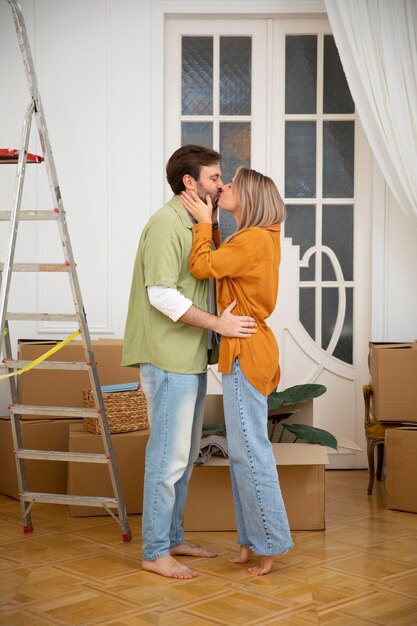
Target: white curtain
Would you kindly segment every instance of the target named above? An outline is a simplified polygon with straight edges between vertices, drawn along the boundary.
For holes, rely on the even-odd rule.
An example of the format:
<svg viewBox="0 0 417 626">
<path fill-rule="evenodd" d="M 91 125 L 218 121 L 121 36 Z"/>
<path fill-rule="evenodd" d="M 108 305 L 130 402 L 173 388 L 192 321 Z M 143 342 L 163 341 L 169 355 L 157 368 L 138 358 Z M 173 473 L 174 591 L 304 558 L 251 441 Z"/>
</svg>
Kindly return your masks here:
<svg viewBox="0 0 417 626">
<path fill-rule="evenodd" d="M 387 182 L 401 207 L 417 226 L 417 0 L 325 0 L 326 9 L 340 57 L 358 114 L 376 159 Z"/>
</svg>

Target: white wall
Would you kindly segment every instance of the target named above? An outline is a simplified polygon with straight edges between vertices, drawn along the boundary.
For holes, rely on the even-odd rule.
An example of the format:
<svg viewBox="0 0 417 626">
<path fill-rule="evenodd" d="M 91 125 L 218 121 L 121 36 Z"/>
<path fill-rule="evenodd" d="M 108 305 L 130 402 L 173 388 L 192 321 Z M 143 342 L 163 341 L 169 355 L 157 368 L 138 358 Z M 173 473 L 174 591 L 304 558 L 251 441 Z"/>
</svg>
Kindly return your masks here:
<svg viewBox="0 0 417 626">
<path fill-rule="evenodd" d="M 163 75 L 152 76 L 156 57 L 163 59 L 158 45 L 163 39 L 162 5 L 183 6 L 183 10 L 224 10 L 225 4 L 238 14 L 245 7 L 276 8 L 284 2 L 206 2 L 202 3 L 150 0 L 22 0 L 22 6 L 29 33 L 73 247 L 92 336 L 121 337 L 123 333 L 133 262 L 140 233 L 152 210 L 157 208 L 162 192 L 153 181 L 163 181 L 162 145 L 163 133 L 160 96 L 162 92 Z M 410 225 L 390 196 L 381 194 L 385 207 L 376 207 L 385 217 L 377 220 L 374 241 L 372 340 L 408 340 L 417 338 L 417 264 L 416 229 Z M 29 99 L 9 5 L 0 0 L 0 147 L 18 147 L 23 114 Z M 70 304 L 67 286 L 54 276 L 16 276 L 9 309 L 30 311 L 39 303 L 41 309 L 66 312 Z M 23 224 L 17 249 L 19 260 L 59 260 L 58 236 L 51 226 Z M 24 208 L 49 208 L 49 191 L 38 167 L 28 174 Z M 70 333 L 61 324 L 19 323 L 11 327 L 14 345 L 18 337 L 63 337 Z M 12 168 L 0 171 L 0 200 L 2 209 L 9 207 L 13 186 Z M 0 382 L 0 415 L 6 411 L 7 394 L 5 385 Z M 318 12 L 323 3 L 305 1 L 290 4 L 299 10 L 310 5 Z M 8 231 L 0 223 L 0 256 L 1 260 Z"/>
<path fill-rule="evenodd" d="M 385 340 L 399 342 L 417 340 L 417 226 L 408 219 L 392 195 L 388 194 L 387 227 L 386 236 L 387 240 L 386 279 L 385 332 Z"/>
</svg>

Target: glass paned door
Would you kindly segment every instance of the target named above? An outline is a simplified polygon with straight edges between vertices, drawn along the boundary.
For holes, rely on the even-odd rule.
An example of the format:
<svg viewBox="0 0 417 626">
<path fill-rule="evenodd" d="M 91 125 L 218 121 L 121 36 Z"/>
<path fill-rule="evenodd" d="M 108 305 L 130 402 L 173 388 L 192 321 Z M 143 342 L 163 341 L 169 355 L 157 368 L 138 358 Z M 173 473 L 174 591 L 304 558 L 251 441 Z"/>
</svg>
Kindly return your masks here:
<svg viewBox="0 0 417 626">
<path fill-rule="evenodd" d="M 348 364 L 353 363 L 354 198 L 355 142 L 355 117 L 353 103 L 332 35 L 286 35 L 285 88 L 285 194 L 289 217 L 285 224 L 285 237 L 291 237 L 293 244 L 300 245 L 299 321 L 316 345 L 334 357 Z"/>
<path fill-rule="evenodd" d="M 260 109 L 265 107 L 259 96 L 260 83 L 264 83 L 265 55 L 260 63 L 265 45 L 265 22 L 249 23 L 242 20 L 237 28 L 234 22 L 227 20 L 221 22 L 208 20 L 201 34 L 196 34 L 194 23 L 190 34 L 180 28 L 175 34 L 176 43 L 181 47 L 181 66 L 175 70 L 180 73 L 180 110 L 172 115 L 173 122 L 180 130 L 180 138 L 173 150 L 180 144 L 196 143 L 218 150 L 222 156 L 222 178 L 224 182 L 230 181 L 239 166 L 251 167 L 254 162 L 262 160 L 255 157 L 258 144 L 264 140 L 253 143 L 254 115 L 260 120 L 262 116 Z M 222 212 L 220 207 L 220 227 L 222 240 L 234 231 L 235 223 L 228 213 Z M 166 56 L 167 65 L 171 65 L 174 61 Z"/>
</svg>

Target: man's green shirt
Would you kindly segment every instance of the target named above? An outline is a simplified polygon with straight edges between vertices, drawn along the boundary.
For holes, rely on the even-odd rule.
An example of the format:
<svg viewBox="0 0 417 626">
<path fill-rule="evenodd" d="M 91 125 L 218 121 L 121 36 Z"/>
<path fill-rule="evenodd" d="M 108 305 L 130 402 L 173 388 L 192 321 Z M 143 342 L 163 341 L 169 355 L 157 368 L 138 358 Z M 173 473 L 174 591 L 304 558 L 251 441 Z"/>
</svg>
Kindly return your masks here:
<svg viewBox="0 0 417 626">
<path fill-rule="evenodd" d="M 195 306 L 203 310 L 208 311 L 208 280 L 197 280 L 189 272 L 188 266 L 192 243 L 192 222 L 178 198 L 174 197 L 152 216 L 145 227 L 141 237 L 135 262 L 124 340 L 122 365 L 131 366 L 143 363 L 150 363 L 164 370 L 180 373 L 200 373 L 207 370 L 207 330 L 173 321 L 150 304 L 146 288 L 150 286 L 162 285 L 176 289 L 183 295 L 191 300 Z"/>
</svg>

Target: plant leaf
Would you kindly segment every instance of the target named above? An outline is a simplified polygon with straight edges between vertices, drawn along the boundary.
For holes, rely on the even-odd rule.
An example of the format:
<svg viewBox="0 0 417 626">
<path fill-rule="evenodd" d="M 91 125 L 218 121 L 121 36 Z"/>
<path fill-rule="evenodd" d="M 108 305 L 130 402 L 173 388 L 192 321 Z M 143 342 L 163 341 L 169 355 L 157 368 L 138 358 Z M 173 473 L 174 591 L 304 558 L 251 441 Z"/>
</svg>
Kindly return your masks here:
<svg viewBox="0 0 417 626">
<path fill-rule="evenodd" d="M 330 433 L 322 429 L 303 424 L 289 424 L 284 422 L 281 426 L 293 434 L 297 438 L 324 446 L 328 446 L 334 449 L 337 449 L 337 439 Z"/>
<path fill-rule="evenodd" d="M 288 388 L 280 392 L 272 392 L 276 393 L 277 399 L 281 400 L 281 404 L 288 405 L 297 404 L 308 401 L 312 399 L 320 396 L 328 390 L 324 385 L 314 384 L 303 384 L 301 385 L 296 385 Z"/>
<path fill-rule="evenodd" d="M 282 395 L 280 392 L 274 391 L 268 396 L 267 400 L 268 404 L 268 411 L 275 410 L 281 407 L 283 403 Z"/>
</svg>

